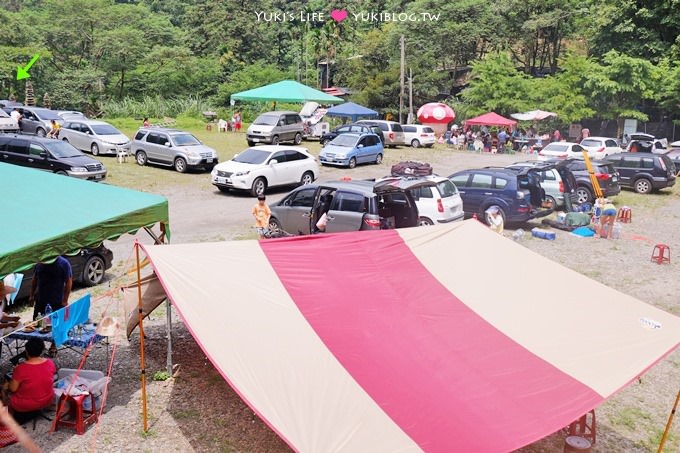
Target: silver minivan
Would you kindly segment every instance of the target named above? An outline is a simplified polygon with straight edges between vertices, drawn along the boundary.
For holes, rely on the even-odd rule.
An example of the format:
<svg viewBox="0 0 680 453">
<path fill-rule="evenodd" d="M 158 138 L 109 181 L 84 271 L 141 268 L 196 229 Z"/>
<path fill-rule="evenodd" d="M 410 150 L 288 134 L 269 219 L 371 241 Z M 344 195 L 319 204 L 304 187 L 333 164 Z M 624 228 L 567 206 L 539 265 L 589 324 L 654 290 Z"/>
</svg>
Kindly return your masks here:
<svg viewBox="0 0 680 453">
<path fill-rule="evenodd" d="M 291 142 L 296 145 L 300 144 L 302 140 L 304 127 L 302 119 L 298 113 L 290 111 L 273 111 L 259 115 L 255 121 L 251 124 L 247 130 L 247 141 L 249 146 L 253 146 L 258 143 L 270 144 L 277 145 L 282 142 Z"/>
<path fill-rule="evenodd" d="M 400 123 L 394 121 L 380 120 L 360 120 L 356 123 L 376 125 L 383 131 L 384 139 L 384 143 L 386 147 L 393 148 L 398 145 L 404 145 L 406 144 L 404 131 Z"/>
</svg>

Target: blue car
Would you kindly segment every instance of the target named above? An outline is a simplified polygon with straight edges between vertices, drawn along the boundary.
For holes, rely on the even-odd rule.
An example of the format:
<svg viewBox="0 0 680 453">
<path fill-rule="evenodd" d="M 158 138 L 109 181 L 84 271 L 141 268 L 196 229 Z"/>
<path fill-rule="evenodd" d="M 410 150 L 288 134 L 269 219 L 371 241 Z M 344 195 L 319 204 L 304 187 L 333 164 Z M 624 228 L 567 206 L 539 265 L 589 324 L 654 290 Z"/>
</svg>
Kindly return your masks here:
<svg viewBox="0 0 680 453">
<path fill-rule="evenodd" d="M 322 165 L 332 165 L 353 168 L 359 163 L 371 163 L 380 164 L 383 158 L 384 150 L 382 143 L 378 135 L 371 133 L 346 133 L 337 136 L 320 151 L 319 156 L 319 160 Z"/>
</svg>

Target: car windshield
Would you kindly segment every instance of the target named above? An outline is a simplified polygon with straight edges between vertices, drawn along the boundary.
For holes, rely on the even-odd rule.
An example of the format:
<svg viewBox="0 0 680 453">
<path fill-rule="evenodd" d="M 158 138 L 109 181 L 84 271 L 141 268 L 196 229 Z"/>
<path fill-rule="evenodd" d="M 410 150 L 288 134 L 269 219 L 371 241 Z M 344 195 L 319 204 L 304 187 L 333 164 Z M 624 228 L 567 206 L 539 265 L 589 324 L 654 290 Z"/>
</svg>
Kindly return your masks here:
<svg viewBox="0 0 680 453">
<path fill-rule="evenodd" d="M 33 111 L 40 119 L 45 120 L 52 120 L 52 119 L 61 121 L 63 119 L 57 115 L 56 112 L 46 109 L 36 109 Z"/>
<path fill-rule="evenodd" d="M 333 145 L 347 147 L 354 147 L 357 141 L 357 137 L 353 135 L 352 135 L 342 134 L 344 135 L 340 135 L 333 140 L 332 140 L 331 144 Z"/>
<path fill-rule="evenodd" d="M 277 124 L 278 122 L 279 116 L 277 115 L 261 115 L 251 124 L 258 125 L 266 125 L 273 126 Z"/>
<path fill-rule="evenodd" d="M 445 198 L 456 195 L 458 192 L 457 187 L 449 180 L 445 180 L 437 184 L 437 188 L 440 193 L 442 198 Z"/>
<path fill-rule="evenodd" d="M 201 145 L 201 142 L 191 134 L 185 133 L 187 134 L 178 134 L 172 136 L 174 143 L 178 146 L 190 146 Z"/>
<path fill-rule="evenodd" d="M 270 156 L 269 152 L 253 148 L 250 148 L 235 156 L 232 160 L 236 162 L 250 164 L 260 164 L 264 163 L 266 159 Z"/>
<path fill-rule="evenodd" d="M 601 142 L 598 140 L 594 140 L 584 139 L 581 143 L 582 146 L 589 147 L 596 147 L 601 145 Z"/>
<path fill-rule="evenodd" d="M 49 150 L 52 155 L 57 158 L 61 158 L 76 157 L 84 154 L 78 150 L 68 143 L 67 142 L 54 140 L 55 141 L 47 141 L 43 143 L 45 147 Z"/>
<path fill-rule="evenodd" d="M 113 126 L 106 124 L 108 125 L 91 125 L 91 127 L 96 135 L 118 135 L 123 134 Z"/>
<path fill-rule="evenodd" d="M 543 148 L 543 151 L 553 151 L 564 152 L 568 151 L 569 147 L 568 145 L 560 144 L 556 143 L 552 143 Z"/>
</svg>

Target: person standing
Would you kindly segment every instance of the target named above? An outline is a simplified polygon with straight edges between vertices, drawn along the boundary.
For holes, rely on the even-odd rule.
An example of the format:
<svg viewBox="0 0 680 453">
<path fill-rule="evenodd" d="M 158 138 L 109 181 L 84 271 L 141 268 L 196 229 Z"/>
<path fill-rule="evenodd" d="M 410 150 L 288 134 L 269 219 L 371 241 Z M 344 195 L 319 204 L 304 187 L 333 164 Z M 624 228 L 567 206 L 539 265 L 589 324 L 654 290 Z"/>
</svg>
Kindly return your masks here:
<svg viewBox="0 0 680 453">
<path fill-rule="evenodd" d="M 602 200 L 598 200 L 602 206 L 602 211 L 600 217 L 599 237 L 602 238 L 611 239 L 614 225 L 615 223 L 617 212 L 615 205 L 608 199 L 604 199 Z"/>
<path fill-rule="evenodd" d="M 240 132 L 242 125 L 242 118 L 239 110 L 234 115 L 234 124 L 235 130 L 236 132 Z"/>
<path fill-rule="evenodd" d="M 10 115 L 13 120 L 17 122 L 20 132 L 22 129 L 22 122 L 23 116 L 21 112 L 20 112 L 18 108 L 14 108 Z"/>
<path fill-rule="evenodd" d="M 556 129 L 553 134 L 553 142 L 559 142 L 563 139 L 562 138 L 560 131 L 557 129 Z"/>
<path fill-rule="evenodd" d="M 142 127 L 146 128 L 150 127 L 150 123 L 148 117 L 145 117 L 143 120 L 143 125 Z"/>
<path fill-rule="evenodd" d="M 253 206 L 252 210 L 252 214 L 255 219 L 255 226 L 259 235 L 260 239 L 264 239 L 267 230 L 269 226 L 269 221 L 271 214 L 270 209 L 266 203 L 266 198 L 264 194 L 258 196 L 258 202 Z"/>
<path fill-rule="evenodd" d="M 505 151 L 506 142 L 508 141 L 508 135 L 506 131 L 505 130 L 501 130 L 497 137 L 498 141 L 498 153 L 504 153 Z"/>
<path fill-rule="evenodd" d="M 68 301 L 72 286 L 72 268 L 68 260 L 60 256 L 52 263 L 37 263 L 29 294 L 29 302 L 34 304 L 33 320 L 37 319 L 40 315 L 45 313 L 45 308 L 49 304 L 53 310 L 57 310 L 68 305 Z"/>
</svg>

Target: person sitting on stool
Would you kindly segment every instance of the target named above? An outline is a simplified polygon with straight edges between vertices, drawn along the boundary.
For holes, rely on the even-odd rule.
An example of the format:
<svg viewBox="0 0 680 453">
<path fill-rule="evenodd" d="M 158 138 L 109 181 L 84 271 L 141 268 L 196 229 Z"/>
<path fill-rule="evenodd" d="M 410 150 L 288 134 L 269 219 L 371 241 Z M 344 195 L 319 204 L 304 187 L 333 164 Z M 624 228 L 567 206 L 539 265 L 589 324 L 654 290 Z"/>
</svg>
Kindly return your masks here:
<svg viewBox="0 0 680 453">
<path fill-rule="evenodd" d="M 26 360 L 14 368 L 11 379 L 3 384 L 3 399 L 7 399 L 10 410 L 19 424 L 25 422 L 29 413 L 51 406 L 54 400 L 53 383 L 56 366 L 51 359 L 41 357 L 45 347 L 44 342 L 37 338 L 31 338 L 26 342 L 25 349 Z"/>
</svg>

